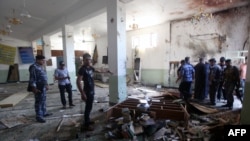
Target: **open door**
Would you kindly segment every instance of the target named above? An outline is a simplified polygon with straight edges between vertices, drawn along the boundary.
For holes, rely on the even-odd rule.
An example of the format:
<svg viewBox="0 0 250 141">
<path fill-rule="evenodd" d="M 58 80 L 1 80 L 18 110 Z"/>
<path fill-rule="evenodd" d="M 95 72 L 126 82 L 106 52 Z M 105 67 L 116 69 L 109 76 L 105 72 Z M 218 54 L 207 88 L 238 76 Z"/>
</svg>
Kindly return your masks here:
<svg viewBox="0 0 250 141">
<path fill-rule="evenodd" d="M 7 82 L 18 82 L 19 80 L 19 73 L 18 64 L 13 64 L 15 65 L 10 65 L 9 68 L 7 80 Z"/>
<path fill-rule="evenodd" d="M 140 58 L 136 58 L 134 61 L 134 81 L 136 82 L 140 82 L 141 80 L 141 63 Z"/>
</svg>

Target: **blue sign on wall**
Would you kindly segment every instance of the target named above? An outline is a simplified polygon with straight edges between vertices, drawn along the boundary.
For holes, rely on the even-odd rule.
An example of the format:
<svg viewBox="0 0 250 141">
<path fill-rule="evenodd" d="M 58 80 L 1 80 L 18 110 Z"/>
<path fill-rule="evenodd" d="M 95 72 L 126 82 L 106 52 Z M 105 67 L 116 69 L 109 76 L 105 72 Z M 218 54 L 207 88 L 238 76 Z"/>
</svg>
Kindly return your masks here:
<svg viewBox="0 0 250 141">
<path fill-rule="evenodd" d="M 21 60 L 23 64 L 29 64 L 34 63 L 35 59 L 34 60 L 33 48 L 31 47 L 18 47 L 19 52 Z"/>
</svg>

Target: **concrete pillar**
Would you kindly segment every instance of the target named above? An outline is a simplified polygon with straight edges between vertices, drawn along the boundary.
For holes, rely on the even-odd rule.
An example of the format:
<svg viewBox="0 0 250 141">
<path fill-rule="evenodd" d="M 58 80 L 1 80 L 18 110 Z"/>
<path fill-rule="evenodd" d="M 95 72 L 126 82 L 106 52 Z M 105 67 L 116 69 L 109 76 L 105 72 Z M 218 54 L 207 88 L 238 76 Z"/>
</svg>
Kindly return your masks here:
<svg viewBox="0 0 250 141">
<path fill-rule="evenodd" d="M 249 103 L 250 99 L 250 60 L 249 62 L 250 52 L 248 48 L 248 55 L 247 68 L 247 72 L 245 85 L 245 89 L 243 103 L 241 114 L 241 124 L 250 124 L 250 101 Z"/>
<path fill-rule="evenodd" d="M 77 90 L 76 85 L 76 77 L 75 60 L 75 53 L 74 48 L 73 31 L 73 27 L 68 25 L 64 25 L 64 27 L 62 29 L 62 34 L 63 50 L 63 58 L 66 66 L 69 72 L 71 84 L 72 84 L 72 90 Z"/>
<path fill-rule="evenodd" d="M 37 55 L 37 42 L 36 41 L 32 41 L 32 45 L 34 57 Z"/>
<path fill-rule="evenodd" d="M 45 57 L 47 61 L 46 62 L 46 66 L 45 68 L 47 73 L 48 79 L 48 84 L 53 84 L 54 82 L 54 68 L 52 66 L 51 50 L 51 44 L 50 37 L 45 35 L 46 36 L 42 36 L 42 44 L 43 54 Z"/>
<path fill-rule="evenodd" d="M 111 105 L 118 103 L 125 100 L 127 98 L 126 87 L 126 22 L 125 5 L 119 1 L 117 0 L 107 0 L 107 12 L 108 34 L 108 63 L 110 71 L 114 74 L 109 78 L 109 95 L 110 93 L 109 100 Z"/>
</svg>

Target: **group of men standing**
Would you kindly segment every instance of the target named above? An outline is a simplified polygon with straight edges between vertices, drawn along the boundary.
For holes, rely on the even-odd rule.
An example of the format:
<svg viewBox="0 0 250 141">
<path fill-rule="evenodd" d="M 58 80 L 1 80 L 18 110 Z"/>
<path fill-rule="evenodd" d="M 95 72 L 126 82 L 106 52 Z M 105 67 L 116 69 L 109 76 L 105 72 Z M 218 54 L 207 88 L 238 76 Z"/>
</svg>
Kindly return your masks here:
<svg viewBox="0 0 250 141">
<path fill-rule="evenodd" d="M 177 71 L 178 75 L 177 81 L 181 80 L 179 87 L 180 95 L 185 101 L 189 100 L 192 96 L 192 92 L 191 88 L 192 86 L 192 82 L 194 82 L 194 99 L 202 101 L 209 97 L 210 103 L 208 103 L 212 105 L 216 105 L 216 101 L 220 101 L 222 98 L 227 101 L 227 104 L 223 105 L 223 107 L 227 107 L 231 109 L 233 107 L 234 97 L 234 93 L 242 102 L 243 93 L 244 95 L 244 90 L 246 75 L 247 61 L 247 57 L 245 57 L 245 62 L 238 68 L 232 65 L 231 59 L 225 59 L 225 57 L 221 57 L 219 62 L 217 65 L 215 57 L 210 59 L 209 58 L 209 62 L 205 62 L 204 58 L 199 58 L 199 63 L 194 66 L 190 64 L 189 57 L 187 57 L 181 61 L 181 65 Z"/>
<path fill-rule="evenodd" d="M 30 76 L 29 83 L 31 90 L 34 94 L 35 100 L 35 106 L 36 118 L 37 122 L 44 123 L 46 122 L 45 117 L 52 115 L 52 113 L 48 113 L 46 109 L 46 92 L 49 88 L 48 82 L 48 78 L 46 72 L 44 68 L 45 62 L 45 56 L 41 55 L 37 55 L 36 60 L 34 64 L 30 65 L 29 70 Z M 90 119 L 90 115 L 92 108 L 95 94 L 93 74 L 95 70 L 92 66 L 92 61 L 91 56 L 87 53 L 83 55 L 83 63 L 77 74 L 77 79 L 76 83 L 79 90 L 81 94 L 81 99 L 86 103 L 85 107 L 84 120 L 84 129 L 92 131 L 93 127 L 90 125 L 94 123 Z M 58 86 L 60 93 L 61 102 L 63 106 L 63 109 L 66 109 L 65 89 L 68 94 L 68 103 L 70 107 L 74 106 L 72 98 L 72 87 L 68 71 L 63 61 L 59 61 L 59 67 L 55 70 L 54 74 L 55 80 L 58 80 Z M 82 86 L 81 80 L 85 84 Z"/>
</svg>

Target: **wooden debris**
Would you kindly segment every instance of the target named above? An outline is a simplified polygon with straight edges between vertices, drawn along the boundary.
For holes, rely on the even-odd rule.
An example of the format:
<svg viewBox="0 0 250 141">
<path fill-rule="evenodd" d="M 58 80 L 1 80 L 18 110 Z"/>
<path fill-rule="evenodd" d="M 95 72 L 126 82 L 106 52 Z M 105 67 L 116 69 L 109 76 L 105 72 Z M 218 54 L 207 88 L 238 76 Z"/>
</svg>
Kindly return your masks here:
<svg viewBox="0 0 250 141">
<path fill-rule="evenodd" d="M 183 110 L 185 114 L 184 119 L 186 129 L 187 128 L 189 128 L 188 119 L 189 121 L 190 115 L 187 110 L 185 105 L 185 108 L 181 103 L 180 105 Z"/>
<path fill-rule="evenodd" d="M 26 117 L 22 116 L 16 116 L 18 117 L 14 116 L 16 117 L 12 117 L 1 119 L 0 122 L 4 124 L 3 125 L 9 128 L 11 128 L 19 125 L 26 124 L 30 122 Z"/>
<path fill-rule="evenodd" d="M 55 117 L 53 117 L 45 118 L 49 120 L 54 119 L 63 118 L 61 117 L 66 118 L 79 117 L 81 117 L 85 114 L 75 114 L 71 115 L 66 115 Z"/>
<path fill-rule="evenodd" d="M 57 130 L 56 130 L 58 133 L 64 120 L 64 118 L 62 118 L 57 127 Z"/>
<path fill-rule="evenodd" d="M 109 86 L 109 85 L 95 81 L 95 85 L 102 88 L 108 88 Z"/>
<path fill-rule="evenodd" d="M 204 113 L 210 114 L 218 112 L 218 110 L 216 109 L 206 107 L 196 103 L 190 102 L 191 105 L 200 111 Z"/>
<path fill-rule="evenodd" d="M 1 101 L 0 102 L 0 107 L 3 108 L 12 107 L 19 103 L 19 102 L 29 95 L 29 93 L 25 92 L 26 93 L 20 92 L 15 94 L 14 94 L 6 98 Z"/>
<path fill-rule="evenodd" d="M 137 135 L 143 133 L 143 131 L 144 131 L 142 126 L 140 125 L 136 126 L 134 126 L 134 133 Z"/>
<path fill-rule="evenodd" d="M 158 140 L 163 138 L 165 135 L 165 133 L 167 129 L 164 127 L 162 128 L 155 133 L 154 136 L 154 140 Z"/>
</svg>

